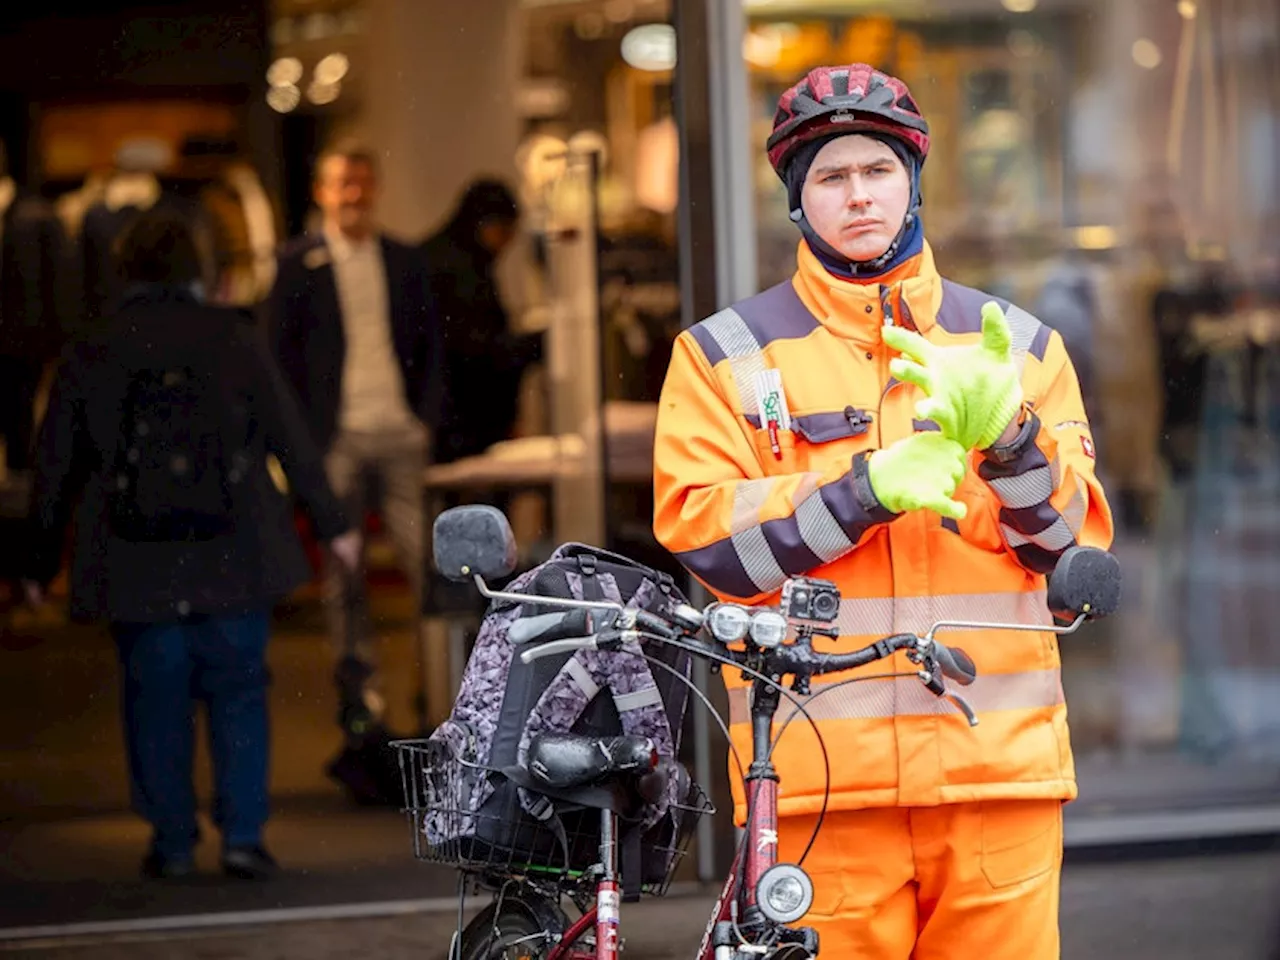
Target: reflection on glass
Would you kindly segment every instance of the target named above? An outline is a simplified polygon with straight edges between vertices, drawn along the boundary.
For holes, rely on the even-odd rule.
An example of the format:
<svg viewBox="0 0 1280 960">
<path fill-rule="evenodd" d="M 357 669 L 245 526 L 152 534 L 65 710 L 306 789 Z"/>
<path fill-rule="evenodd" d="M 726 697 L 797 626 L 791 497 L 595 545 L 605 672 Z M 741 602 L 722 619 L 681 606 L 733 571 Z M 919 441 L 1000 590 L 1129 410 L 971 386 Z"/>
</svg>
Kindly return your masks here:
<svg viewBox="0 0 1280 960">
<path fill-rule="evenodd" d="M 1115 549 L 1126 570 L 1126 604 L 1123 614 L 1063 643 L 1064 672 L 1084 803 L 1146 806 L 1261 795 L 1280 780 L 1280 600 L 1280 303 L 1280 95 L 1273 68 L 1280 51 L 1280 11 L 1272 5 L 1205 2 L 1041 4 L 1011 0 L 987 9 L 941 0 L 913 5 L 850 3 L 745 3 L 750 23 L 743 51 L 750 79 L 761 288 L 791 276 L 797 239 L 781 188 L 762 150 L 778 94 L 813 65 L 862 59 L 906 79 L 933 127 L 935 145 L 924 174 L 924 220 L 941 267 L 948 275 L 1025 304 L 1062 334 L 1076 367 L 1097 443 L 1099 471 L 1119 515 Z"/>
</svg>

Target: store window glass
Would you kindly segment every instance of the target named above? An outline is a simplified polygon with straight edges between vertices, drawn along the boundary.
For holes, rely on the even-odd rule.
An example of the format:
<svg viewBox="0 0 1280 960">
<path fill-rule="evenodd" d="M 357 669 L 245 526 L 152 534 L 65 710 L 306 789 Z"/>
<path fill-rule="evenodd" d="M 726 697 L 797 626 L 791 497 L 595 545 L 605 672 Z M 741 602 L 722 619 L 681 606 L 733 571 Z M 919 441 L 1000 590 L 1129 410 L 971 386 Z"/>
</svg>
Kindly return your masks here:
<svg viewBox="0 0 1280 960">
<path fill-rule="evenodd" d="M 1280 636 L 1275 629 L 1280 591 L 1280 253 L 1280 9 L 1254 0 L 1098 0 L 883 3 L 744 0 L 749 25 L 743 49 L 750 78 L 760 285 L 776 283 L 792 274 L 798 237 L 764 150 L 778 94 L 816 64 L 865 61 L 905 79 L 932 125 L 934 146 L 924 172 L 924 223 L 943 274 L 1013 300 L 1062 333 L 1077 370 L 1096 437 L 1099 471 L 1118 517 L 1115 549 L 1126 571 L 1123 614 L 1062 642 L 1064 676 L 1085 809 L 1237 801 L 1274 794 L 1280 774 Z"/>
<path fill-rule="evenodd" d="M 673 105 L 675 39 L 667 0 L 532 4 L 523 11 L 526 42 L 522 99 L 522 139 L 517 159 L 522 204 L 533 253 L 525 286 L 530 295 L 529 322 L 546 330 L 545 384 L 529 408 L 544 407 L 542 418 L 532 417 L 533 443 L 554 442 L 561 464 L 574 457 L 581 470 L 560 470 L 545 528 L 557 541 L 574 538 L 605 544 L 639 559 L 670 567 L 671 563 L 652 538 L 652 443 L 658 396 L 680 322 L 676 228 L 678 141 Z"/>
</svg>

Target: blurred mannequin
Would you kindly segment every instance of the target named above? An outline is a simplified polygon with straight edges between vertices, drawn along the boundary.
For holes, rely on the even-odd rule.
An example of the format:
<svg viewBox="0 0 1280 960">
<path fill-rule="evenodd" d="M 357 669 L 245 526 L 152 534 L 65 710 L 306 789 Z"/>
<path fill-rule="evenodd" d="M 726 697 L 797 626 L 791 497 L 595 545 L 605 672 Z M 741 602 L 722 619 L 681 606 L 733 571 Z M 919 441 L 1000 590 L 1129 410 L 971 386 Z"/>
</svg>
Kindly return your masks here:
<svg viewBox="0 0 1280 960">
<path fill-rule="evenodd" d="M 163 192 L 157 174 L 172 162 L 172 151 L 166 143 L 148 138 L 137 138 L 123 142 L 116 153 L 114 170 L 102 188 L 102 197 L 89 208 L 84 216 L 80 241 L 82 261 L 85 317 L 90 325 L 111 307 L 111 303 L 122 291 L 112 263 L 112 245 L 138 213 L 152 208 L 161 200 Z"/>
<path fill-rule="evenodd" d="M 94 205 L 102 200 L 111 174 L 110 170 L 93 170 L 87 176 L 81 186 L 58 197 L 54 204 L 56 212 L 69 239 L 78 240 L 86 213 Z"/>
<path fill-rule="evenodd" d="M 49 203 L 19 187 L 9 174 L 4 148 L 0 144 L 0 435 L 5 445 L 5 466 L 8 473 L 21 473 L 29 468 L 35 398 L 46 362 L 61 348 L 62 330 L 58 300 L 58 274 L 62 263 L 63 233 Z"/>
</svg>

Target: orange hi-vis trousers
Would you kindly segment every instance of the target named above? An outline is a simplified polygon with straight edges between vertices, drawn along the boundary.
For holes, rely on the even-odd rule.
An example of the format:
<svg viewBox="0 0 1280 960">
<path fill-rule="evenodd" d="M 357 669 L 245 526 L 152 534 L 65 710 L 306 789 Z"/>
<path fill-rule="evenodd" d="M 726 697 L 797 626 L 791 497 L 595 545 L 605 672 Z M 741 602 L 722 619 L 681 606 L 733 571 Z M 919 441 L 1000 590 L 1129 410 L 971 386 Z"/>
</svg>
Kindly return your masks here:
<svg viewBox="0 0 1280 960">
<path fill-rule="evenodd" d="M 827 813 L 816 844 L 803 865 L 814 881 L 815 905 L 798 924 L 816 928 L 820 937 L 820 956 L 856 960 L 1056 960 L 1060 955 L 1058 916 L 1062 845 L 1062 801 L 1040 799 L 987 801 L 912 808 L 878 808 Z M 779 824 L 779 859 L 795 863 L 809 841 L 817 817 L 781 817 Z"/>
</svg>

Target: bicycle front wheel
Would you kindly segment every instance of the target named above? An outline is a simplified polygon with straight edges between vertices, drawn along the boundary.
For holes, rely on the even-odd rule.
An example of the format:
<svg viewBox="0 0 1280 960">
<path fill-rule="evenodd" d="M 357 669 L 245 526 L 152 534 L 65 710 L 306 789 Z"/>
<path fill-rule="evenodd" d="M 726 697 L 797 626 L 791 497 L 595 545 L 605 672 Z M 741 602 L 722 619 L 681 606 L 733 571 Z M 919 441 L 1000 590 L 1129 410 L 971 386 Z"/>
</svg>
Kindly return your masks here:
<svg viewBox="0 0 1280 960">
<path fill-rule="evenodd" d="M 503 899 L 500 910 L 496 902 L 476 916 L 465 928 L 460 938 L 457 960 L 543 960 L 565 928 L 564 915 L 557 907 L 547 902 L 534 903 L 516 895 L 508 894 Z"/>
</svg>

